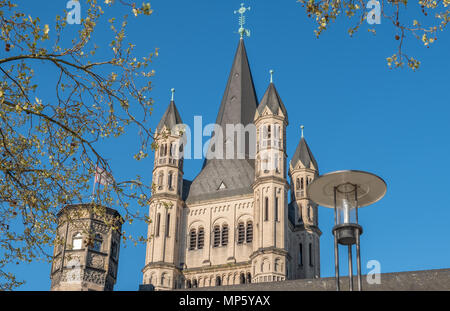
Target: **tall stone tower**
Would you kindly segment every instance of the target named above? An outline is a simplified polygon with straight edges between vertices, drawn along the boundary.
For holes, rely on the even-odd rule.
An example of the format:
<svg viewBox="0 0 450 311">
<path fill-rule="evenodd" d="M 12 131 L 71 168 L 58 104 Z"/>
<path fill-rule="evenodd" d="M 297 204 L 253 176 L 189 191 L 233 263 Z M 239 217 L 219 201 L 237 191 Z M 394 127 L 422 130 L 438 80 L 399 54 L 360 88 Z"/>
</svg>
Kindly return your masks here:
<svg viewBox="0 0 450 311">
<path fill-rule="evenodd" d="M 287 202 L 288 184 L 286 178 L 286 127 L 288 123 L 287 112 L 271 78 L 271 82 L 255 114 L 254 122 L 256 127 L 257 137 L 255 180 L 253 185 L 255 200 L 254 218 L 255 224 L 255 235 L 254 252 L 251 257 L 253 273 L 253 282 L 262 282 L 283 280 L 287 279 L 288 252 L 287 229 L 288 215 Z"/>
<path fill-rule="evenodd" d="M 291 204 L 295 212 L 295 219 L 291 219 L 295 225 L 291 248 L 297 252 L 293 253 L 295 259 L 292 262 L 293 278 L 318 278 L 320 275 L 320 251 L 319 243 L 321 232 L 318 226 L 318 206 L 307 197 L 306 189 L 319 174 L 319 170 L 318 165 L 303 135 L 303 125 L 302 127 L 302 136 L 300 141 L 290 163 L 289 170 L 289 175 L 291 179 L 291 192 L 292 200 Z"/>
<path fill-rule="evenodd" d="M 182 200 L 183 176 L 183 160 L 181 156 L 182 138 L 181 128 L 176 130 L 176 126 L 182 124 L 181 118 L 175 104 L 172 93 L 172 99 L 166 111 L 157 127 L 155 140 L 158 146 L 155 156 L 153 175 L 153 192 L 150 204 L 149 215 L 152 221 L 149 225 L 148 232 L 149 243 L 147 243 L 146 264 L 143 270 L 144 275 L 143 284 L 153 284 L 156 290 L 164 290 L 176 288 L 182 283 L 180 268 L 179 255 L 180 249 L 179 245 L 182 237 L 180 229 L 184 204 Z"/>
<path fill-rule="evenodd" d="M 65 206 L 58 214 L 57 243 L 54 249 L 50 278 L 51 278 L 51 291 L 112 291 L 117 278 L 121 231 L 123 220 L 117 210 L 91 204 L 80 204 Z M 109 227 L 104 221 L 114 224 Z"/>
</svg>

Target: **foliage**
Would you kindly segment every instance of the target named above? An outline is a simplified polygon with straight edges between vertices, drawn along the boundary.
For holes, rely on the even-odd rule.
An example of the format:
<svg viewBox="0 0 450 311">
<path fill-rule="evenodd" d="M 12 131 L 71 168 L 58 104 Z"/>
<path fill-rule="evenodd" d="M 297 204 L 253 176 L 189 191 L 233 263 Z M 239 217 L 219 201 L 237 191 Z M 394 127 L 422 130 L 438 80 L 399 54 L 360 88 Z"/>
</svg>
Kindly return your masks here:
<svg viewBox="0 0 450 311">
<path fill-rule="evenodd" d="M 102 50 L 94 43 L 96 30 L 106 22 L 105 10 L 111 10 L 110 6 L 121 6 L 131 13 L 131 18 L 153 14 L 149 3 L 145 3 L 140 6 L 120 0 L 116 3 L 112 0 L 99 3 L 95 0 L 87 0 L 82 3 L 81 25 L 69 25 L 66 20 L 67 11 L 61 16 L 56 16 L 56 23 L 53 29 L 12 1 L 0 0 L 0 48 L 4 49 L 0 57 L 0 179 L 0 289 L 12 289 L 24 283 L 7 270 L 7 265 L 28 262 L 38 259 L 51 260 L 51 255 L 44 250 L 58 242 L 54 239 L 57 213 L 64 205 L 86 201 L 86 196 L 91 193 L 92 181 L 97 166 L 114 176 L 108 162 L 96 148 L 101 141 L 123 135 L 130 128 L 139 129 L 140 147 L 135 156 L 138 161 L 145 157 L 153 133 L 146 125 L 153 101 L 149 95 L 151 88 L 150 79 L 155 73 L 149 68 L 153 58 L 158 55 L 158 50 L 139 59 L 134 54 L 134 44 L 126 41 L 127 14 L 118 22 L 115 17 L 108 20 L 110 28 L 110 41 L 108 49 Z M 148 206 L 149 188 L 144 186 L 138 177 L 130 181 L 117 181 L 99 190 L 93 199 L 99 204 L 120 208 L 124 220 L 130 223 L 137 218 L 149 221 L 148 216 L 141 216 L 138 209 L 131 208 L 136 201 L 139 206 Z M 55 73 L 55 85 L 48 86 L 52 81 L 41 80 L 38 72 L 44 70 Z M 54 89 L 54 99 L 40 99 L 43 87 Z M 124 239 L 130 238 L 123 234 Z"/>
<path fill-rule="evenodd" d="M 404 43 L 408 34 L 422 42 L 427 48 L 436 41 L 439 33 L 444 31 L 450 20 L 450 0 L 420 0 L 417 2 L 413 2 L 406 0 L 380 0 L 381 10 L 381 16 L 383 21 L 389 21 L 394 27 L 396 32 L 394 39 L 398 41 L 398 48 L 396 53 L 386 59 L 389 67 L 399 68 L 406 64 L 413 70 L 419 69 L 420 61 L 410 56 L 404 52 Z M 367 0 L 297 0 L 305 9 L 308 17 L 314 18 L 317 24 L 317 28 L 314 32 L 318 38 L 323 31 L 327 29 L 330 23 L 336 21 L 340 15 L 344 15 L 351 19 L 356 18 L 356 24 L 348 30 L 350 36 L 353 36 L 366 21 L 367 16 L 370 9 L 366 10 Z M 401 16 L 407 9 L 420 9 L 422 22 L 417 19 L 410 21 L 406 21 Z M 369 28 L 368 31 L 376 34 L 375 28 Z"/>
</svg>

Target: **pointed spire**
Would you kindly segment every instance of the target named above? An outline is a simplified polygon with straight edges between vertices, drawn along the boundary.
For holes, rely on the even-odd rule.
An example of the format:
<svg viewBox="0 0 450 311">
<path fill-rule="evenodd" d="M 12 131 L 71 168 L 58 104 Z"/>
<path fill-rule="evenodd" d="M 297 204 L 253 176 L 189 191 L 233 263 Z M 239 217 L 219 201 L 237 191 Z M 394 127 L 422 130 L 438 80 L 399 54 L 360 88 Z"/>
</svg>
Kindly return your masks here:
<svg viewBox="0 0 450 311">
<path fill-rule="evenodd" d="M 227 124 L 242 124 L 245 126 L 253 122 L 254 115 L 258 102 L 246 50 L 244 40 L 240 40 L 235 56 L 225 91 L 216 121 L 224 130 Z"/>
<path fill-rule="evenodd" d="M 301 126 L 302 130 L 302 137 L 291 160 L 290 165 L 293 168 L 297 166 L 298 162 L 301 162 L 304 167 L 307 168 L 314 169 L 318 171 L 319 170 L 318 165 L 305 139 L 303 136 L 303 126 Z"/>
<path fill-rule="evenodd" d="M 164 127 L 165 125 L 168 129 L 172 129 L 175 125 L 183 123 L 181 119 L 180 115 L 177 109 L 174 101 L 174 97 L 175 89 L 171 88 L 172 95 L 171 100 L 169 105 L 162 118 L 158 124 L 156 131 L 161 131 Z"/>
<path fill-rule="evenodd" d="M 260 104 L 257 109 L 257 117 L 263 114 L 265 108 L 268 107 L 273 114 L 275 115 L 279 115 L 279 110 L 282 110 L 281 111 L 284 116 L 286 120 L 286 122 L 288 122 L 288 118 L 287 111 L 277 91 L 272 79 L 272 74 L 271 76 L 271 80 L 272 80 L 267 89 Z"/>
</svg>

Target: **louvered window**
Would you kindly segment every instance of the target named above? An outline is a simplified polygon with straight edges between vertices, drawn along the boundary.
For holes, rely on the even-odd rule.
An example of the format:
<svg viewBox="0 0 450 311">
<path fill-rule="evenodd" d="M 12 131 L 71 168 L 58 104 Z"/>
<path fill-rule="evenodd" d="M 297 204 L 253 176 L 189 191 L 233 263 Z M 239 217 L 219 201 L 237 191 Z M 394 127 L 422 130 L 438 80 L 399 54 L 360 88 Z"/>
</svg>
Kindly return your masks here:
<svg viewBox="0 0 450 311">
<path fill-rule="evenodd" d="M 245 239 L 245 231 L 244 222 L 243 224 L 242 222 L 238 224 L 238 244 L 243 244 Z"/>
<path fill-rule="evenodd" d="M 219 247 L 220 245 L 220 228 L 219 226 L 215 226 L 213 232 L 213 247 Z"/>
<path fill-rule="evenodd" d="M 198 249 L 203 249 L 204 247 L 204 230 L 201 226 L 198 231 Z"/>
<path fill-rule="evenodd" d="M 194 229 L 193 228 L 190 232 L 189 251 L 190 250 L 194 250 L 196 246 L 196 238 L 197 238 L 196 234 L 196 230 Z"/>
<path fill-rule="evenodd" d="M 227 246 L 228 244 L 228 234 L 229 232 L 227 223 L 226 225 L 225 223 L 222 227 L 222 240 L 221 242 L 222 246 Z"/>
<path fill-rule="evenodd" d="M 247 224 L 246 233 L 246 241 L 247 243 L 251 243 L 253 239 L 253 224 L 250 220 Z"/>
</svg>

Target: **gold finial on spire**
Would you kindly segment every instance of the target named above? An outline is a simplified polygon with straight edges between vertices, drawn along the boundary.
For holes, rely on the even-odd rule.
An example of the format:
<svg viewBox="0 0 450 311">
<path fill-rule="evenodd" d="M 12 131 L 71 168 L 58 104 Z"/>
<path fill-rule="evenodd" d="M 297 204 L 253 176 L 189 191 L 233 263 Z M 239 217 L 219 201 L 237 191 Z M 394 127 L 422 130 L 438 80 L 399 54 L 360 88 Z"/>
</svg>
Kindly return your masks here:
<svg viewBox="0 0 450 311">
<path fill-rule="evenodd" d="M 240 14 L 239 21 L 239 23 L 240 27 L 238 31 L 240 35 L 241 39 L 243 39 L 244 35 L 244 34 L 248 37 L 250 37 L 250 30 L 244 28 L 244 26 L 246 22 L 246 18 L 244 14 L 248 11 L 252 10 L 251 9 L 251 7 L 246 8 L 244 3 L 241 3 L 241 8 L 238 10 L 234 11 L 234 14 Z"/>
<path fill-rule="evenodd" d="M 273 78 L 274 70 L 271 69 L 269 72 L 270 72 L 270 83 L 273 83 Z"/>
<path fill-rule="evenodd" d="M 171 90 L 172 96 L 171 97 L 171 101 L 175 101 L 174 100 L 175 89 L 173 87 Z"/>
<path fill-rule="evenodd" d="M 301 136 L 303 139 L 304 135 L 304 126 L 302 125 L 300 126 L 301 130 Z"/>
</svg>

